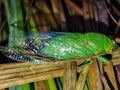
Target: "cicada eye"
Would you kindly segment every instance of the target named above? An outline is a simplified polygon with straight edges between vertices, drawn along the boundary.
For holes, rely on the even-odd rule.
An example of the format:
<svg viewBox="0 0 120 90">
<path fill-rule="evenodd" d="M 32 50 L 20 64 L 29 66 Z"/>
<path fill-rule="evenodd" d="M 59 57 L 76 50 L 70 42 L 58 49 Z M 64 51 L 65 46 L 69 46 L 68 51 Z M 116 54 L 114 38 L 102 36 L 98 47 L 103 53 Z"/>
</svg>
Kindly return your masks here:
<svg viewBox="0 0 120 90">
<path fill-rule="evenodd" d="M 114 48 L 112 49 L 116 49 L 118 47 L 117 43 L 113 40 L 112 39 L 113 46 Z"/>
</svg>

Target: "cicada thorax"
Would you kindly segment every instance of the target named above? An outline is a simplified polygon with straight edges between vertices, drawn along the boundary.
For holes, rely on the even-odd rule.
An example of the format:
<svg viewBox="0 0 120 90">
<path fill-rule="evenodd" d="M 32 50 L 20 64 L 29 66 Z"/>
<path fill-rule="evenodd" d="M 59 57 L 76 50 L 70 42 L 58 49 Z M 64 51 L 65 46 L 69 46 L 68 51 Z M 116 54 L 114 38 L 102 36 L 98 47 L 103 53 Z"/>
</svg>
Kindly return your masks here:
<svg viewBox="0 0 120 90">
<path fill-rule="evenodd" d="M 88 45 L 89 49 L 93 49 L 92 50 L 96 55 L 96 53 L 103 54 L 109 53 L 114 47 L 113 42 L 110 38 L 105 35 L 96 33 L 87 33 L 84 35 L 88 42 Z"/>
</svg>

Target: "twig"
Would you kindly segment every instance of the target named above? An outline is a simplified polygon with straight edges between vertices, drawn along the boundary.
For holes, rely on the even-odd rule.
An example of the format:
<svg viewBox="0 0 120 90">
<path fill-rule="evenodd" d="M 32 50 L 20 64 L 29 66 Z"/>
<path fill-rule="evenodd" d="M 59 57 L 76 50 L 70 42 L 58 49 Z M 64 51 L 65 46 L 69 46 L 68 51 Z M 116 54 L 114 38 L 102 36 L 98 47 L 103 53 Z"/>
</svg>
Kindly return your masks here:
<svg viewBox="0 0 120 90">
<path fill-rule="evenodd" d="M 107 7 L 106 2 L 105 4 L 104 0 L 103 1 L 103 5 L 105 6 L 106 10 L 108 13 L 108 14 L 111 18 L 115 24 L 119 26 L 118 22 L 116 20 L 112 15 L 110 12 L 110 11 Z"/>
<path fill-rule="evenodd" d="M 0 83 L 0 89 L 12 86 L 21 84 L 33 82 L 43 80 L 45 80 L 49 78 L 53 78 L 54 76 L 54 78 L 59 76 L 63 76 L 63 72 L 64 74 L 63 70 L 59 69 L 59 70 L 50 71 L 46 72 L 38 73 L 30 75 L 28 75 L 23 77 L 9 78 L 11 79 L 1 80 Z"/>
<path fill-rule="evenodd" d="M 97 72 L 96 70 L 97 76 L 97 80 L 96 85 L 97 83 L 96 87 L 97 85 L 97 90 L 104 90 L 102 81 L 100 77 L 100 73 L 99 64 L 98 65 L 99 61 L 97 61 L 97 67 L 96 65 Z"/>
<path fill-rule="evenodd" d="M 108 84 L 107 81 L 104 76 L 101 75 L 101 78 L 103 83 L 106 88 L 106 90 L 111 90 L 111 89 Z"/>
<path fill-rule="evenodd" d="M 96 84 L 97 80 L 97 67 L 96 69 L 97 65 L 96 60 L 95 58 L 90 66 L 90 84 L 91 90 L 97 90 Z"/>
<path fill-rule="evenodd" d="M 65 2 L 73 8 L 79 15 L 83 16 L 83 12 L 82 8 L 81 8 L 74 3 L 73 1 L 69 0 L 65 0 Z"/>
<path fill-rule="evenodd" d="M 88 74 L 89 68 L 89 66 L 87 66 L 84 68 L 83 69 L 79 76 L 78 81 L 77 81 L 75 90 L 83 90 L 84 88 L 85 82 Z"/>
<path fill-rule="evenodd" d="M 120 28 L 120 18 L 119 20 L 115 31 L 115 34 L 116 36 Z"/>
<path fill-rule="evenodd" d="M 100 73 L 100 78 L 101 78 L 104 85 L 107 90 L 111 90 L 110 86 L 109 86 L 107 81 L 104 75 L 103 66 L 104 65 L 100 62 L 98 62 Z"/>
<path fill-rule="evenodd" d="M 111 89 L 119 90 L 118 89 L 118 88 L 115 75 L 112 63 L 111 61 L 109 65 L 108 63 L 104 68 L 105 72 L 108 77 L 109 80 L 111 84 Z M 105 79 L 103 78 L 102 76 L 103 80 Z M 106 84 L 105 85 L 106 87 Z M 114 88 L 112 88 L 112 87 L 113 87 Z"/>
<path fill-rule="evenodd" d="M 115 13 L 120 17 L 120 11 L 118 11 L 114 6 L 112 7 Z"/>
<path fill-rule="evenodd" d="M 26 20 L 25 25 L 26 25 L 28 20 L 30 16 L 30 10 L 32 6 L 32 5 L 34 2 L 34 0 L 32 0 L 29 5 L 27 9 L 26 7 L 26 13 L 25 22 Z M 27 4 L 28 4 L 28 3 L 27 2 Z"/>
<path fill-rule="evenodd" d="M 0 28 L 0 33 L 2 31 L 5 26 L 6 22 L 7 24 L 7 19 L 5 19 L 1 25 Z"/>
<path fill-rule="evenodd" d="M 76 62 L 67 62 L 66 65 L 65 73 L 64 78 L 64 90 L 74 90 L 76 83 L 77 76 L 76 69 Z"/>
</svg>

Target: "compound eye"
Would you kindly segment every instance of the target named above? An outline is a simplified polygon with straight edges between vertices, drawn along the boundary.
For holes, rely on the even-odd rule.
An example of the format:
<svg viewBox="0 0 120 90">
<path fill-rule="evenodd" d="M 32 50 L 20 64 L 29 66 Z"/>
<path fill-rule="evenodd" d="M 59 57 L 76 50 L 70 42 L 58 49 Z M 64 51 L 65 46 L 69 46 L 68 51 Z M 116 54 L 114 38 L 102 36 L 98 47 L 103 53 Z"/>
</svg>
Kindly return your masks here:
<svg viewBox="0 0 120 90">
<path fill-rule="evenodd" d="M 118 47 L 118 43 L 117 45 L 116 41 L 112 40 L 114 49 L 117 49 Z"/>
</svg>

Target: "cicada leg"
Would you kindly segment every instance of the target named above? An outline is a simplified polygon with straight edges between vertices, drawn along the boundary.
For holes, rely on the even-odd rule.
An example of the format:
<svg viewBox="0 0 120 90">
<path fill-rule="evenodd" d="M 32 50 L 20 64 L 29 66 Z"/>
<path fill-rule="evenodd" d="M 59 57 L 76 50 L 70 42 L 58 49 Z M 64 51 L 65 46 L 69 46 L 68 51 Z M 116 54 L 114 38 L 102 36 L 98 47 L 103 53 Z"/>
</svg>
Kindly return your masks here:
<svg viewBox="0 0 120 90">
<path fill-rule="evenodd" d="M 109 60 L 105 58 L 104 57 L 99 55 L 98 57 L 97 55 L 97 59 L 102 62 L 106 64 L 109 64 Z"/>
<path fill-rule="evenodd" d="M 79 67 L 83 68 L 92 64 L 92 62 L 93 62 L 91 58 L 90 58 L 87 63 L 84 64 Z"/>
</svg>

